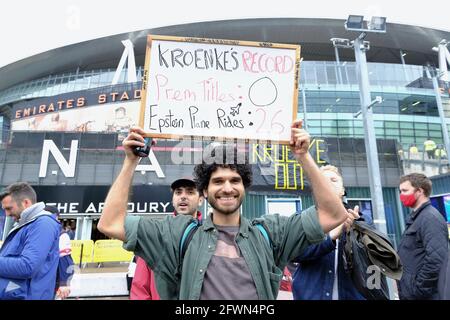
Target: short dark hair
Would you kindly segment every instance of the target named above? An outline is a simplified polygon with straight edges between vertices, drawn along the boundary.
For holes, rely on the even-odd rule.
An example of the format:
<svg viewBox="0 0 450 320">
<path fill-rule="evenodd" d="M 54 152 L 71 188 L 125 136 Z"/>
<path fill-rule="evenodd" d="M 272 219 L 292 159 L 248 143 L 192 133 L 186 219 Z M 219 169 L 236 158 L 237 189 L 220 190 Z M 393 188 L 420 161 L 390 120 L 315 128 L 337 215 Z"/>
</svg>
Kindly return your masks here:
<svg viewBox="0 0 450 320">
<path fill-rule="evenodd" d="M 184 187 L 186 188 L 191 187 L 196 187 L 196 184 L 192 177 L 184 177 L 186 178 L 182 178 L 175 180 L 171 185 L 171 189 L 173 193 L 177 188 Z"/>
<path fill-rule="evenodd" d="M 212 148 L 211 155 L 214 160 L 211 164 L 204 161 L 194 167 L 194 180 L 196 183 L 198 191 L 202 194 L 203 190 L 207 189 L 212 173 L 216 171 L 219 168 L 228 168 L 238 173 L 242 179 L 243 184 L 246 189 L 252 185 L 252 170 L 251 166 L 244 157 L 244 163 L 238 163 L 237 150 L 236 146 L 231 149 L 231 146 L 223 145 Z M 228 156 L 232 150 L 233 154 L 233 161 L 229 162 Z"/>
<path fill-rule="evenodd" d="M 20 182 L 9 185 L 0 193 L 0 201 L 2 201 L 5 197 L 10 196 L 17 203 L 19 203 L 24 200 L 27 199 L 31 200 L 33 204 L 37 202 L 37 196 L 35 190 L 28 183 L 24 182 Z"/>
<path fill-rule="evenodd" d="M 419 189 L 419 188 L 423 189 L 425 196 L 428 197 L 431 195 L 432 187 L 432 183 L 430 179 L 426 176 L 424 174 L 418 173 L 410 173 L 412 174 L 405 175 L 400 178 L 400 184 L 409 181 L 414 188 Z"/>
<path fill-rule="evenodd" d="M 53 214 L 57 217 L 59 217 L 60 213 L 58 209 L 54 206 L 45 206 L 44 210 L 49 212 Z"/>
</svg>

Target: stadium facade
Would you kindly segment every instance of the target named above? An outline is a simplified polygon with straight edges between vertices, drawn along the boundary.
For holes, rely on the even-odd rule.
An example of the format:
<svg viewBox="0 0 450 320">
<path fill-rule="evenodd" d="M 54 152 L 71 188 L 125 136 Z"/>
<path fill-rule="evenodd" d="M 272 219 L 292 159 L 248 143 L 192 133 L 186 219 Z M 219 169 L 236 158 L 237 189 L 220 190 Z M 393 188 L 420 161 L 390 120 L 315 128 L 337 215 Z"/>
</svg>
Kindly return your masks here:
<svg viewBox="0 0 450 320">
<path fill-rule="evenodd" d="M 120 142 L 130 125 L 138 121 L 147 34 L 294 44 L 301 44 L 300 80 L 298 98 L 298 118 L 305 118 L 307 128 L 314 139 L 312 153 L 319 164 L 331 163 L 339 167 L 343 174 L 348 198 L 370 216 L 371 208 L 368 170 L 365 150 L 363 121 L 356 115 L 361 108 L 354 51 L 334 48 L 330 38 L 354 39 L 357 34 L 346 31 L 343 20 L 282 18 L 238 20 L 205 22 L 157 28 L 106 37 L 54 49 L 16 62 L 0 68 L 0 121 L 1 129 L 0 170 L 0 187 L 18 181 L 27 181 L 37 188 L 39 199 L 58 206 L 67 220 L 76 226 L 76 239 L 99 239 L 103 236 L 95 229 L 108 188 L 120 170 L 123 158 Z M 444 39 L 450 39 L 450 32 L 408 25 L 387 24 L 387 34 L 369 34 L 370 49 L 367 53 L 371 97 L 382 96 L 382 102 L 373 107 L 387 228 L 390 237 L 397 243 L 403 230 L 405 212 L 398 199 L 398 178 L 406 172 L 423 171 L 436 180 L 433 201 L 450 223 L 450 183 L 448 160 L 444 154 L 427 155 L 423 143 L 429 138 L 440 146 L 444 141 L 435 93 L 424 66 L 443 64 L 432 49 Z M 242 211 L 245 216 L 253 217 L 276 212 L 287 214 L 314 204 L 301 168 L 290 160 L 288 150 L 281 145 L 247 145 L 246 151 L 254 161 L 255 182 L 243 205 Z M 159 217 L 171 212 L 169 185 L 175 178 L 192 174 L 192 165 L 178 165 L 173 157 L 182 152 L 194 155 L 201 152 L 210 141 L 195 142 L 159 141 L 148 159 L 143 159 L 135 174 L 134 185 L 128 209 L 131 213 Z M 450 131 L 450 93 L 446 81 L 439 81 L 446 125 Z M 0 218 L 0 240 L 11 225 L 2 214 Z M 409 152 L 413 143 L 418 147 L 417 152 Z"/>
</svg>

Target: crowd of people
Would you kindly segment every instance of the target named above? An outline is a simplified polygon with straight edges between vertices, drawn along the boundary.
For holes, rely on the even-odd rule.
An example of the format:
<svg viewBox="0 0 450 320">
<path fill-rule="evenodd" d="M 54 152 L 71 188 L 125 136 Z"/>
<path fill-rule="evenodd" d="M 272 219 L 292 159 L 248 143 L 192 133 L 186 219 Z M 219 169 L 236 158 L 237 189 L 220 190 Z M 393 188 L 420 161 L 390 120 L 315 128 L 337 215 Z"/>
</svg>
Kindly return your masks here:
<svg viewBox="0 0 450 320">
<path fill-rule="evenodd" d="M 177 179 L 171 186 L 174 215 L 159 220 L 127 214 L 127 204 L 135 170 L 141 158 L 133 151 L 138 147 L 144 147 L 145 132 L 141 128 L 133 127 L 123 141 L 125 157 L 123 165 L 106 198 L 98 229 L 107 236 L 122 241 L 125 249 L 134 252 L 136 265 L 130 291 L 130 299 L 257 300 L 272 300 L 277 298 L 283 279 L 290 278 L 286 271 L 296 263 L 292 283 L 293 299 L 298 300 L 361 300 L 382 297 L 392 298 L 383 286 L 386 276 L 396 279 L 399 299 L 445 299 L 448 252 L 448 230 L 446 221 L 430 202 L 431 180 L 422 174 L 414 173 L 401 177 L 399 182 L 400 198 L 403 205 L 411 209 L 401 241 L 396 251 L 382 234 L 366 222 L 358 207 L 349 207 L 345 199 L 344 182 L 337 166 L 327 165 L 319 168 L 308 151 L 310 146 L 310 135 L 302 127 L 302 120 L 292 122 L 290 147 L 292 153 L 308 177 L 315 204 L 299 213 L 288 217 L 275 214 L 249 219 L 241 214 L 241 206 L 253 179 L 251 166 L 247 161 L 241 162 L 233 145 L 215 145 L 209 160 L 195 166 L 191 177 Z M 0 299 L 64 299 L 70 295 L 70 278 L 73 274 L 73 263 L 70 258 L 70 239 L 58 221 L 58 211 L 37 200 L 37 195 L 28 183 L 14 183 L 4 189 L 0 196 L 1 204 L 7 215 L 15 219 L 16 223 L 7 236 L 0 251 Z M 375 268 L 381 278 L 371 287 L 365 274 L 354 266 L 363 263 L 367 272 Z M 201 213 L 198 209 L 206 199 L 213 210 L 209 213 Z M 356 242 L 363 254 L 348 249 Z M 376 263 L 361 257 L 377 255 Z M 356 230 L 364 235 L 361 239 L 354 237 Z"/>
</svg>

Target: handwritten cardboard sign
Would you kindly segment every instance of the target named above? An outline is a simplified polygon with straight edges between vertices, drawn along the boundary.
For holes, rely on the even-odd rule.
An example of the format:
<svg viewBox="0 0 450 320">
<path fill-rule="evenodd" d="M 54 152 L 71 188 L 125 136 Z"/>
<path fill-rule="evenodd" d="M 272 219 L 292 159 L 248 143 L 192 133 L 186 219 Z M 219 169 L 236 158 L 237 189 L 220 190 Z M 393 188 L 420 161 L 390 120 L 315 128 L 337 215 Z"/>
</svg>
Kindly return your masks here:
<svg viewBox="0 0 450 320">
<path fill-rule="evenodd" d="M 291 131 L 290 127 L 297 114 L 297 104 L 300 45 L 292 45 L 226 40 L 157 36 L 148 36 L 141 106 L 141 115 L 140 124 L 149 136 L 163 138 L 202 137 L 214 137 L 227 139 L 276 141 L 285 144 L 289 143 Z"/>
</svg>

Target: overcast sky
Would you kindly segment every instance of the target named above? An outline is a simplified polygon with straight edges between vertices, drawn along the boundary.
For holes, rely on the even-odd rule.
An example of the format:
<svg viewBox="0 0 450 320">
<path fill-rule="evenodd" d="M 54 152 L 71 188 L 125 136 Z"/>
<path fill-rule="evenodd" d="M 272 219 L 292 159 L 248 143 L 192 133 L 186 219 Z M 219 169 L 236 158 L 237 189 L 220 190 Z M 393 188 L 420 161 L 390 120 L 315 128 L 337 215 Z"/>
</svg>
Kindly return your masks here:
<svg viewBox="0 0 450 320">
<path fill-rule="evenodd" d="M 268 1 L 254 0 L 228 0 L 224 1 L 210 0 L 110 0 L 106 1 L 86 0 L 4 0 L 0 10 L 0 67 L 41 52 L 66 45 L 104 36 L 150 28 L 191 22 L 251 18 L 306 17 L 346 19 L 349 14 L 386 16 L 389 22 L 417 25 L 450 31 L 450 1 L 446 0 L 427 1 L 421 0 L 325 0 L 317 1 L 283 0 Z"/>
</svg>

